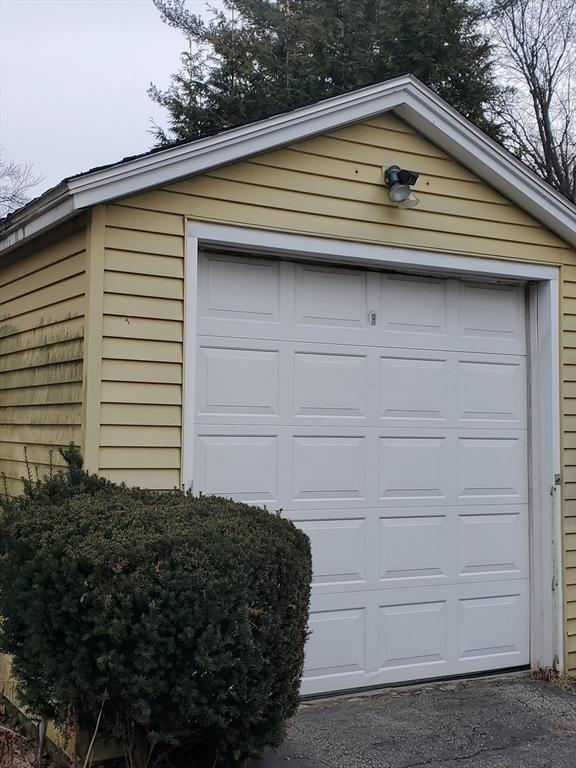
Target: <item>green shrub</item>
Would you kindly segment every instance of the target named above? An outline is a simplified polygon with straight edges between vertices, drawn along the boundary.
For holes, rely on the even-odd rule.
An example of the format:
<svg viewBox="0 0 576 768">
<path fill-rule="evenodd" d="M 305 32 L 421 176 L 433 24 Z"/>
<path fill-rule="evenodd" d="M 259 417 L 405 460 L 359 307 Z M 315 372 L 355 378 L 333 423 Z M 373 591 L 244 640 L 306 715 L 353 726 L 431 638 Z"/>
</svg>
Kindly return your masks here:
<svg viewBox="0 0 576 768">
<path fill-rule="evenodd" d="M 196 497 L 126 488 L 84 473 L 76 450 L 67 452 L 69 470 L 38 482 L 27 482 L 24 496 L 5 502 L 0 531 L 4 553 L 0 561 L 0 650 L 14 655 L 14 670 L 22 699 L 38 716 L 63 723 L 73 714 L 80 726 L 92 733 L 101 710 L 100 733 L 118 736 L 131 746 L 133 761 L 143 765 L 151 748 L 156 758 L 172 749 L 191 749 L 199 765 L 239 766 L 268 745 L 276 746 L 282 741 L 285 721 L 297 707 L 307 620 L 311 563 L 308 538 L 290 522 L 264 510 L 217 497 Z"/>
</svg>

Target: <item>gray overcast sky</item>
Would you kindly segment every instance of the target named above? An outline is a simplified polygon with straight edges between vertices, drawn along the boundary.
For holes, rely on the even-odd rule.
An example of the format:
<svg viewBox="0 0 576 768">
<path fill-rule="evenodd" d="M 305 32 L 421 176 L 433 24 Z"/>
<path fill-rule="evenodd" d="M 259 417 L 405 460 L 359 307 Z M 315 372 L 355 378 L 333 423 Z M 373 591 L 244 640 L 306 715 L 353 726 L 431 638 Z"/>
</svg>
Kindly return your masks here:
<svg viewBox="0 0 576 768">
<path fill-rule="evenodd" d="M 0 0 L 0 143 L 3 159 L 32 164 L 35 172 L 45 178 L 32 192 L 36 195 L 69 175 L 149 149 L 154 141 L 149 131 L 152 119 L 165 124 L 164 112 L 149 99 L 146 92 L 151 81 L 163 88 L 169 84 L 169 76 L 178 68 L 180 51 L 186 47 L 183 34 L 163 24 L 151 0 Z M 204 8 L 204 0 L 188 0 L 188 6 L 198 12 Z"/>
</svg>

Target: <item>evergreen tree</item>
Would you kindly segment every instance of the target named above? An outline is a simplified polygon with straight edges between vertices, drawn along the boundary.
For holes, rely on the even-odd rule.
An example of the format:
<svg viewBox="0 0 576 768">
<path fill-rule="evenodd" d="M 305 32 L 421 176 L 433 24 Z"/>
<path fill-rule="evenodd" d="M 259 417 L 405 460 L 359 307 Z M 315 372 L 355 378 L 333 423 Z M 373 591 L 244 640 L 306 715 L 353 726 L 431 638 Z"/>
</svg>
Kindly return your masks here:
<svg viewBox="0 0 576 768">
<path fill-rule="evenodd" d="M 486 113 L 498 90 L 493 78 L 490 44 L 478 28 L 484 14 L 473 0 L 224 0 L 225 9 L 207 22 L 187 9 L 186 0 L 153 0 L 166 23 L 181 30 L 187 38 L 189 50 L 182 54 L 182 66 L 165 92 L 151 85 L 150 98 L 168 110 L 169 130 L 156 127 L 154 133 L 158 144 L 190 139 L 263 118 L 403 74 L 413 74 L 486 132 L 498 138 L 499 130 Z"/>
</svg>

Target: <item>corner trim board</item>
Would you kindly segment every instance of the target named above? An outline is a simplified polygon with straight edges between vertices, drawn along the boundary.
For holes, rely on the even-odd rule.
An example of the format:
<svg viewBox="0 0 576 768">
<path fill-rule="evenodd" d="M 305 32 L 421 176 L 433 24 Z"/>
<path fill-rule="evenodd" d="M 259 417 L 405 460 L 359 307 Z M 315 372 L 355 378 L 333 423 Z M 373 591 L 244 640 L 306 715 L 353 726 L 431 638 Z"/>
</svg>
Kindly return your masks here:
<svg viewBox="0 0 576 768">
<path fill-rule="evenodd" d="M 93 208 L 87 228 L 86 248 L 87 252 L 85 303 L 83 386 L 83 410 L 82 451 L 86 470 L 92 472 L 99 472 L 99 457 L 101 422 L 101 391 L 102 369 L 104 279 L 105 233 L 105 205 Z"/>
<path fill-rule="evenodd" d="M 186 232 L 185 241 L 185 274 L 184 307 L 183 362 L 182 423 L 181 487 L 183 492 L 193 491 L 194 441 L 194 429 L 189 430 L 184 427 L 189 423 L 194 424 L 195 414 L 196 349 L 197 299 L 197 271 L 199 246 L 197 238 Z"/>
</svg>

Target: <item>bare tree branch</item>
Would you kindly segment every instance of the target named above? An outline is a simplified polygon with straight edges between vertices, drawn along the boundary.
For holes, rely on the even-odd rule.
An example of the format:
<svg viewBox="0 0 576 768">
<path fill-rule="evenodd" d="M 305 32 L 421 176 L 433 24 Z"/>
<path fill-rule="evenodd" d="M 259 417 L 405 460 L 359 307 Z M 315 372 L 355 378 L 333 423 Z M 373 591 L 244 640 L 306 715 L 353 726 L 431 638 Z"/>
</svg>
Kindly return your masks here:
<svg viewBox="0 0 576 768">
<path fill-rule="evenodd" d="M 35 175 L 30 164 L 19 164 L 13 161 L 4 161 L 0 156 L 0 217 L 3 217 L 23 206 L 29 199 L 29 193 L 32 188 L 42 181 L 42 177 Z"/>
<path fill-rule="evenodd" d="M 492 35 L 499 50 L 498 65 L 501 74 L 509 83 L 504 104 L 495 105 L 495 110 L 506 132 L 506 144 L 510 150 L 572 202 L 576 202 L 576 113 L 574 107 L 576 100 L 576 6 L 573 0 L 487 0 L 492 22 Z"/>
</svg>

